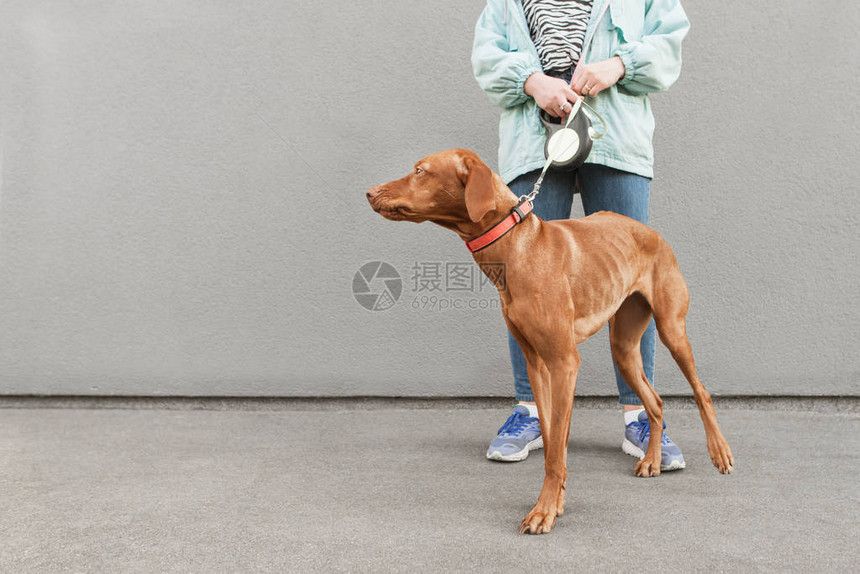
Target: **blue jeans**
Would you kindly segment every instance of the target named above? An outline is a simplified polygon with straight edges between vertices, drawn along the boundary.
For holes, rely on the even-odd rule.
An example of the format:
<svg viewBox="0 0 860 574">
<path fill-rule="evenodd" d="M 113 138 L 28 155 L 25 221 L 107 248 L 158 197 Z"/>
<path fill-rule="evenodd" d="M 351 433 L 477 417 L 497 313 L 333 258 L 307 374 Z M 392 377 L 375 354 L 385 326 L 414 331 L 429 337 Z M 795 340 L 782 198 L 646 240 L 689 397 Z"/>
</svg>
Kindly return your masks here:
<svg viewBox="0 0 860 574">
<path fill-rule="evenodd" d="M 575 172 L 560 172 L 551 168 L 547 173 L 534 203 L 534 213 L 543 220 L 566 219 L 570 217 L 574 192 L 579 191 L 586 216 L 601 210 L 612 211 L 632 218 L 647 224 L 650 194 L 650 179 L 642 176 L 595 164 L 584 164 Z M 508 333 L 510 355 L 515 382 L 516 398 L 521 401 L 533 401 L 534 397 L 529 383 L 525 358 L 518 344 L 512 335 Z M 656 348 L 656 327 L 653 319 L 643 335 L 640 347 L 646 376 L 653 385 Z M 518 177 L 508 186 L 518 196 L 530 193 L 540 172 L 539 170 Z M 620 404 L 641 405 L 640 400 L 624 381 L 613 362 Z"/>
</svg>

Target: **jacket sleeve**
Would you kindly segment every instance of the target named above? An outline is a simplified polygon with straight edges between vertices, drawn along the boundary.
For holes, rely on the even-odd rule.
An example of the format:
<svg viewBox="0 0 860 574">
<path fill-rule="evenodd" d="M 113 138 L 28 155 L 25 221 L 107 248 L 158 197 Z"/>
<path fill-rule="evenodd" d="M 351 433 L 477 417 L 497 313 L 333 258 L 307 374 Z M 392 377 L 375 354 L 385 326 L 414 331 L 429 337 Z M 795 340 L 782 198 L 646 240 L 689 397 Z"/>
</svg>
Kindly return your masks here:
<svg viewBox="0 0 860 574">
<path fill-rule="evenodd" d="M 508 0 L 488 0 L 487 5 L 476 23 L 471 61 L 475 78 L 493 104 L 506 108 L 520 105 L 531 97 L 524 93 L 523 87 L 527 78 L 534 73 L 543 71 L 539 59 L 533 50 L 519 51 L 511 51 L 506 31 L 506 19 L 512 17 L 509 13 L 504 17 L 505 4 Z"/>
<path fill-rule="evenodd" d="M 642 94 L 667 90 L 679 78 L 681 67 L 681 43 L 690 28 L 690 24 L 679 0 L 649 0 L 646 7 L 642 41 L 624 42 L 612 54 L 621 58 L 625 68 L 625 75 L 618 84 L 631 93 Z"/>
</svg>

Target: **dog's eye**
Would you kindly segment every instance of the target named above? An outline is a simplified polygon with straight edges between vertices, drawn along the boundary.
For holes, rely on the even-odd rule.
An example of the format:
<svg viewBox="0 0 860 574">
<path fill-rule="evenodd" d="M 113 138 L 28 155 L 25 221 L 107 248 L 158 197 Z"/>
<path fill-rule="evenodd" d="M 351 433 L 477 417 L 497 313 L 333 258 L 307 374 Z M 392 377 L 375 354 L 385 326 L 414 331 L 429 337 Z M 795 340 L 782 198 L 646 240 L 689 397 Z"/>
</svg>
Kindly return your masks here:
<svg viewBox="0 0 860 574">
<path fill-rule="evenodd" d="M 414 172 L 416 175 L 419 174 L 424 173 L 424 171 L 422 168 L 418 167 L 416 167 Z"/>
</svg>

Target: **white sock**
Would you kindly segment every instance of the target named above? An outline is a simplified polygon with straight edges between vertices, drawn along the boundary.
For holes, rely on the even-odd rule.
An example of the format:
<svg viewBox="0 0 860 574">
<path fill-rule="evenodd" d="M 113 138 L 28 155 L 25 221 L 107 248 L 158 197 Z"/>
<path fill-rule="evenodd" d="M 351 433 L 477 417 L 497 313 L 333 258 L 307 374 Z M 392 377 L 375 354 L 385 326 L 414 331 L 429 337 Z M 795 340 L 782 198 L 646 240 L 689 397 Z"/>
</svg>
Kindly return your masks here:
<svg viewBox="0 0 860 574">
<path fill-rule="evenodd" d="M 625 426 L 633 422 L 637 421 L 640 413 L 644 412 L 644 407 L 636 410 L 626 411 L 624 412 L 624 416 Z"/>
<path fill-rule="evenodd" d="M 518 405 L 523 406 L 527 408 L 529 412 L 529 417 L 534 418 L 539 418 L 538 415 L 538 410 L 535 404 L 527 404 L 520 402 L 519 401 Z"/>
</svg>

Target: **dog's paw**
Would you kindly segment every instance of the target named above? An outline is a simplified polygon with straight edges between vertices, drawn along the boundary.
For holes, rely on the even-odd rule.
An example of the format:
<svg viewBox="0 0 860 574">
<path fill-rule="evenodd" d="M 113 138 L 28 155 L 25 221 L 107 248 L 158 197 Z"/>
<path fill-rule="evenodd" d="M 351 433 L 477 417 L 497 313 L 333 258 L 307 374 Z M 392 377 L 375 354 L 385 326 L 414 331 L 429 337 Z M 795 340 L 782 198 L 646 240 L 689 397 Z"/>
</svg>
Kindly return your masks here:
<svg viewBox="0 0 860 574">
<path fill-rule="evenodd" d="M 637 463 L 634 469 L 634 474 L 638 477 L 655 477 L 660 475 L 661 469 L 660 461 L 658 460 L 655 462 L 647 456 Z"/>
<path fill-rule="evenodd" d="M 713 464 L 721 474 L 728 474 L 732 473 L 734 465 L 734 459 L 729 446 L 725 439 L 718 439 L 708 443 L 708 448 L 709 454 Z"/>
<path fill-rule="evenodd" d="M 555 522 L 557 516 L 557 512 L 555 508 L 551 510 L 545 509 L 539 509 L 537 505 L 522 521 L 520 525 L 520 533 L 523 534 L 527 533 L 532 534 L 545 534 L 550 532 Z"/>
</svg>

